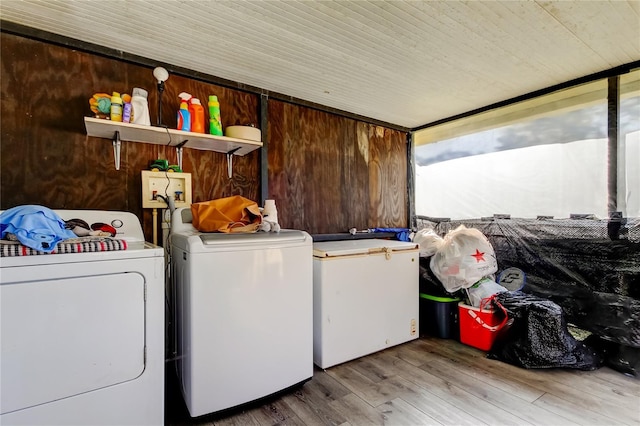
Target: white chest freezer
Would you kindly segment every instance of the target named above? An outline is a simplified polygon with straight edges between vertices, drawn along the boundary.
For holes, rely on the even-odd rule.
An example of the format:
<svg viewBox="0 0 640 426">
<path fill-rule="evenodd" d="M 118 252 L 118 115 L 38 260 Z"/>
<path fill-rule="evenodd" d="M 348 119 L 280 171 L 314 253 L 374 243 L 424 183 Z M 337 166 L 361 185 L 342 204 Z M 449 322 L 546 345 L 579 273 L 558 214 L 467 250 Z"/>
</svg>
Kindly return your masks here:
<svg viewBox="0 0 640 426">
<path fill-rule="evenodd" d="M 419 336 L 418 324 L 419 312 L 419 289 L 418 244 L 408 242 L 373 239 L 314 243 L 313 276 L 314 330 L 314 363 L 321 368 L 326 368 L 402 343 L 415 339 Z"/>
</svg>

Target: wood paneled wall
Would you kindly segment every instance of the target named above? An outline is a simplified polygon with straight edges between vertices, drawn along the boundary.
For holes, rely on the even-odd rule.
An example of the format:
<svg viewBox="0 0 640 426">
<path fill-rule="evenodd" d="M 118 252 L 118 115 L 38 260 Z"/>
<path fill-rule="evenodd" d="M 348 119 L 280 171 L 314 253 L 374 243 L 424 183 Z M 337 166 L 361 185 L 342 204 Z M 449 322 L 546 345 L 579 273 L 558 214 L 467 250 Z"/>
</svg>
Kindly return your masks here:
<svg viewBox="0 0 640 426">
<path fill-rule="evenodd" d="M 291 227 L 301 229 L 310 229 L 317 233 L 347 232 L 350 228 L 364 229 L 376 227 L 407 227 L 406 150 L 406 133 L 396 131 L 311 109 L 271 100 L 269 104 L 268 155 L 269 168 L 268 175 L 270 197 L 276 199 L 277 205 L 285 204 L 285 209 L 278 208 L 278 216 Z"/>
<path fill-rule="evenodd" d="M 153 159 L 166 158 L 172 165 L 177 162 L 175 149 L 149 144 L 122 142 L 121 171 L 114 170 L 112 141 L 86 136 L 83 117 L 90 115 L 88 99 L 95 92 L 131 93 L 133 86 L 148 90 L 152 123 L 156 121 L 157 91 L 151 68 L 2 32 L 0 42 L 1 75 L 0 208 L 4 209 L 23 204 L 39 204 L 55 209 L 98 209 L 131 211 L 142 219 L 147 239 L 151 240 L 152 224 L 151 210 L 142 210 L 140 173 Z M 316 233 L 344 232 L 350 228 L 407 226 L 406 173 L 406 134 L 309 108 L 273 100 L 268 101 L 268 193 L 277 202 L 280 225 Z M 185 148 L 183 152 L 183 170 L 192 174 L 194 203 L 236 194 L 260 201 L 260 151 L 234 158 L 232 179 L 227 178 L 226 155 Z M 259 123 L 260 96 L 176 75 L 170 75 L 163 97 L 163 124 L 175 127 L 179 92 L 186 91 L 206 102 L 209 94 L 217 94 L 221 104 L 223 125 Z"/>
</svg>

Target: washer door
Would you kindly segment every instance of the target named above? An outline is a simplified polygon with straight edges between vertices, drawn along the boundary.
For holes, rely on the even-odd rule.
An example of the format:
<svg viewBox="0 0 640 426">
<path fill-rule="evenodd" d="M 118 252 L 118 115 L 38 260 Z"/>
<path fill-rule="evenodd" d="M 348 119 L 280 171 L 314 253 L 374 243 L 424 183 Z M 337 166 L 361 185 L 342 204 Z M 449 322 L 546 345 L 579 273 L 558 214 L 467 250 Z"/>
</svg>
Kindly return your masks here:
<svg viewBox="0 0 640 426">
<path fill-rule="evenodd" d="M 133 379 L 142 374 L 144 367 L 145 332 L 144 328 L 145 300 L 144 278 L 138 273 L 118 273 L 112 274 L 71 278 L 4 283 L 0 287 L 1 352 L 0 365 L 0 405 L 2 414 L 106 387 Z"/>
</svg>

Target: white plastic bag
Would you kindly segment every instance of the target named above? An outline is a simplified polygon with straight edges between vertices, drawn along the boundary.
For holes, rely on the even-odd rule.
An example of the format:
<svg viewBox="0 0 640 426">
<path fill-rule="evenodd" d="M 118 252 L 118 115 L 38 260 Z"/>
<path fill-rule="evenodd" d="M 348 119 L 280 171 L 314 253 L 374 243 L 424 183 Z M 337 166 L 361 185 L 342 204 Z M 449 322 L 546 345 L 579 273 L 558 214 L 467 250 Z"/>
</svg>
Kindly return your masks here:
<svg viewBox="0 0 640 426">
<path fill-rule="evenodd" d="M 434 230 L 430 228 L 426 228 L 418 231 L 413 237 L 412 241 L 419 245 L 419 255 L 422 257 L 429 257 L 434 255 L 444 242 L 443 238 L 436 234 Z"/>
<path fill-rule="evenodd" d="M 462 288 L 468 288 L 481 279 L 497 272 L 497 263 L 494 251 L 488 240 L 481 231 L 461 225 L 459 227 L 447 233 L 442 244 L 430 261 L 430 268 L 448 292 L 452 293 Z"/>
<path fill-rule="evenodd" d="M 480 307 L 482 299 L 489 298 L 495 294 L 509 290 L 489 278 L 484 278 L 479 281 L 467 289 L 467 292 L 471 305 L 475 307 Z"/>
</svg>

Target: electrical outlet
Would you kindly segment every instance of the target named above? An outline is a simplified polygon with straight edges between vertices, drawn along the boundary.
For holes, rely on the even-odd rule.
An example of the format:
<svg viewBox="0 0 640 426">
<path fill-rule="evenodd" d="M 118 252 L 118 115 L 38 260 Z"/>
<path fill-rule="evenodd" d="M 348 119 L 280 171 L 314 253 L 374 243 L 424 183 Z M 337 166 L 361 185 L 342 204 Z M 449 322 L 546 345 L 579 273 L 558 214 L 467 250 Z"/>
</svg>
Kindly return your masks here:
<svg viewBox="0 0 640 426">
<path fill-rule="evenodd" d="M 158 195 L 165 197 L 172 197 L 175 201 L 175 207 L 189 207 L 192 202 L 191 173 L 164 172 L 146 171 L 142 171 L 142 204 L 143 208 L 168 208 L 167 204 Z"/>
</svg>

